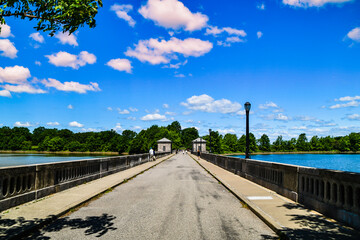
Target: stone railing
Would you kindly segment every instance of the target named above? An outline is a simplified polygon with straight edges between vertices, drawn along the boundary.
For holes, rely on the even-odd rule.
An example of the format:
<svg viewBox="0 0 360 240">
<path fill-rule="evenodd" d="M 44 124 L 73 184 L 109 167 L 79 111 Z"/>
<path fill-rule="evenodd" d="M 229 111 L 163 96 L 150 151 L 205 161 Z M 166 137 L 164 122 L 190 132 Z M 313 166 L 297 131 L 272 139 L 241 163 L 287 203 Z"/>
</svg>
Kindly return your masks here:
<svg viewBox="0 0 360 240">
<path fill-rule="evenodd" d="M 345 223 L 360 230 L 360 174 L 356 173 L 314 168 L 290 165 L 271 162 L 238 158 L 205 153 L 201 153 L 201 158 L 265 187 L 274 191 L 284 196 L 302 204 L 307 207 L 323 213 L 325 215 Z"/>
<path fill-rule="evenodd" d="M 136 155 L 120 156 L 81 160 L 32 165 L 27 166 L 7 167 L 0 168 L 0 211 L 16 206 L 23 203 L 38 199 L 47 195 L 61 191 L 92 180 L 96 179 L 124 170 L 144 163 L 149 161 L 149 154 L 138 154 Z M 167 152 L 160 152 L 155 154 L 158 158 L 171 154 Z"/>
</svg>

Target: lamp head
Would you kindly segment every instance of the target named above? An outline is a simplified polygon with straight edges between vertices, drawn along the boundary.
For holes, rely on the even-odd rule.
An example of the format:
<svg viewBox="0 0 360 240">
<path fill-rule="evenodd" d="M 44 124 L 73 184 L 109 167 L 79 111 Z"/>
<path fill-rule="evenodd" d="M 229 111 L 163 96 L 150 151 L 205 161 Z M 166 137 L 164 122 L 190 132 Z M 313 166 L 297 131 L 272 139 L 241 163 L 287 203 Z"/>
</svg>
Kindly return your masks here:
<svg viewBox="0 0 360 240">
<path fill-rule="evenodd" d="M 251 108 L 251 104 L 248 102 L 247 101 L 244 105 L 244 107 L 247 113 L 248 112 L 249 112 Z"/>
</svg>

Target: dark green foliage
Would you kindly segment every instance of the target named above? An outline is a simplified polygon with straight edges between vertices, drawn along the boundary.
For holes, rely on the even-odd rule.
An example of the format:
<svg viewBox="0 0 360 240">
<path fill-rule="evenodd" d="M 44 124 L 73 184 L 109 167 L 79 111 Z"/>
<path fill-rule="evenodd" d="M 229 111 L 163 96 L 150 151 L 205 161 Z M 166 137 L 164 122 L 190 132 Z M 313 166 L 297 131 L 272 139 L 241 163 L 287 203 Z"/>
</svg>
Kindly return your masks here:
<svg viewBox="0 0 360 240">
<path fill-rule="evenodd" d="M 222 144 L 224 144 L 222 136 L 218 131 L 211 131 L 211 147 L 212 153 L 219 154 L 219 153 L 223 153 Z M 207 135 L 202 138 L 207 141 L 207 149 L 209 152 L 210 146 L 210 139 L 209 135 Z"/>
<path fill-rule="evenodd" d="M 259 146 L 259 150 L 265 152 L 270 151 L 270 141 L 269 137 L 265 134 L 263 134 L 258 141 Z"/>
<path fill-rule="evenodd" d="M 71 0 L 73 1 L 65 0 L 8 0 L 6 1 L 0 1 L 0 23 L 4 25 L 6 17 L 13 17 L 31 20 L 36 20 L 37 24 L 34 28 L 38 31 L 49 31 L 51 36 L 56 32 L 59 31 L 72 33 L 82 26 L 87 25 L 93 29 L 96 25 L 95 17 L 98 12 L 98 8 L 102 7 L 102 0 Z"/>
<path fill-rule="evenodd" d="M 192 141 L 199 137 L 199 134 L 197 129 L 193 128 L 187 128 L 182 130 L 180 135 L 181 135 L 182 146 L 186 148 L 187 149 L 192 149 Z"/>
</svg>

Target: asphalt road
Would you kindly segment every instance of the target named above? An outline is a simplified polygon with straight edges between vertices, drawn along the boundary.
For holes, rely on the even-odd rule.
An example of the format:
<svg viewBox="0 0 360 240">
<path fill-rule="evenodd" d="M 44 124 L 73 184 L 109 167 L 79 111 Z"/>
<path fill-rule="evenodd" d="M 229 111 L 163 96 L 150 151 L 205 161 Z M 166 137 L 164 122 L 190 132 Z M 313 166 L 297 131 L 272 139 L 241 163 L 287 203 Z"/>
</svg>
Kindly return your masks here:
<svg viewBox="0 0 360 240">
<path fill-rule="evenodd" d="M 277 239 L 277 235 L 249 210 L 243 206 L 237 199 L 187 155 L 180 153 L 150 170 L 125 183 L 66 217 L 60 219 L 29 237 L 29 239 L 134 239 L 223 239 Z"/>
</svg>

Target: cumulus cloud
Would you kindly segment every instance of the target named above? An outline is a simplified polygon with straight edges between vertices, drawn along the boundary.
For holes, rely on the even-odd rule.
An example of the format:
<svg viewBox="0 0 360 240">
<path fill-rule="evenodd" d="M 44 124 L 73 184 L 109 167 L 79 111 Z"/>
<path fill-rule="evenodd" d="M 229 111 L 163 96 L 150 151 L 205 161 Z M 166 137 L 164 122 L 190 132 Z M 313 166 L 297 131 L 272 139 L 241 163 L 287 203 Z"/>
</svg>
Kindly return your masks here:
<svg viewBox="0 0 360 240">
<path fill-rule="evenodd" d="M 12 58 L 12 59 L 17 57 L 17 52 L 19 51 L 15 48 L 14 43 L 7 39 L 0 39 L 0 52 L 3 52 L 0 55 L 6 57 Z"/>
<path fill-rule="evenodd" d="M 129 120 L 135 121 L 136 119 L 136 117 L 130 116 L 126 118 Z"/>
<path fill-rule="evenodd" d="M 92 82 L 89 83 L 91 84 L 82 84 L 78 82 L 73 82 L 73 81 L 61 83 L 61 82 L 55 79 L 49 78 L 47 79 L 49 80 L 42 80 L 41 82 L 47 87 L 52 87 L 60 91 L 73 92 L 81 93 L 85 93 L 88 91 L 101 91 L 101 89 L 99 87 L 98 83 Z"/>
<path fill-rule="evenodd" d="M 210 35 L 217 36 L 222 33 L 226 33 L 230 35 L 234 35 L 244 37 L 247 35 L 245 31 L 229 27 L 218 28 L 217 26 L 209 26 L 206 30 L 205 35 Z"/>
<path fill-rule="evenodd" d="M 335 101 L 349 101 L 360 100 L 360 96 L 356 96 L 352 97 L 350 96 L 346 96 L 344 97 L 340 97 L 339 99 L 335 99 Z"/>
<path fill-rule="evenodd" d="M 36 32 L 29 35 L 29 37 L 33 39 L 33 40 L 37 42 L 42 43 L 44 42 L 44 37 L 38 32 Z"/>
<path fill-rule="evenodd" d="M 61 125 L 57 122 L 50 122 L 46 123 L 48 126 L 57 126 Z"/>
<path fill-rule="evenodd" d="M 164 115 L 162 115 L 158 113 L 153 113 L 155 114 L 148 114 L 142 117 L 141 116 L 141 120 L 146 121 L 164 120 L 166 120 L 166 116 Z"/>
<path fill-rule="evenodd" d="M 193 96 L 187 99 L 186 102 L 182 102 L 181 105 L 186 107 L 191 110 L 196 110 L 205 112 L 220 113 L 237 113 L 241 108 L 241 104 L 237 102 L 231 102 L 230 100 L 226 99 L 215 100 L 211 97 L 209 95 L 203 94 L 198 96 Z"/>
<path fill-rule="evenodd" d="M 119 108 L 117 109 L 119 114 L 129 114 L 130 112 L 130 111 L 126 109 L 122 110 Z"/>
<path fill-rule="evenodd" d="M 112 129 L 117 132 L 122 132 L 123 130 L 123 129 L 120 123 L 116 123 L 116 126 Z"/>
<path fill-rule="evenodd" d="M 129 107 L 129 110 L 133 112 L 137 112 L 139 110 L 137 108 Z"/>
<path fill-rule="evenodd" d="M 115 4 L 113 5 L 112 5 L 110 9 L 116 13 L 117 17 L 126 21 L 132 27 L 134 27 L 136 23 L 134 19 L 130 16 L 128 14 L 133 8 L 133 6 L 129 4 L 128 5 L 124 4 L 123 5 Z"/>
<path fill-rule="evenodd" d="M 175 74 L 174 76 L 178 78 L 182 78 L 187 77 L 183 74 Z"/>
<path fill-rule="evenodd" d="M 14 65 L 16 66 L 10 67 L 0 68 L 0 83 L 4 83 L 2 82 L 13 84 L 22 84 L 27 82 L 27 80 L 31 75 L 29 69 L 22 66 Z"/>
<path fill-rule="evenodd" d="M 142 6 L 139 10 L 139 12 L 144 18 L 149 19 L 153 21 L 158 25 L 166 28 L 177 29 L 183 28 L 187 31 L 192 31 L 199 30 L 207 26 L 208 17 L 200 12 L 193 13 L 181 2 L 177 0 L 149 0 L 146 5 Z"/>
<path fill-rule="evenodd" d="M 132 72 L 131 68 L 132 70 L 131 62 L 127 59 L 123 59 L 117 58 L 119 59 L 113 59 L 106 63 L 107 66 L 109 66 L 114 69 L 120 71 L 124 71 L 128 73 L 130 73 Z"/>
<path fill-rule="evenodd" d="M 163 104 L 163 108 L 167 108 L 165 109 L 169 108 L 169 104 L 165 104 L 167 103 Z"/>
<path fill-rule="evenodd" d="M 181 54 L 186 57 L 190 56 L 197 57 L 201 56 L 207 53 L 211 50 L 213 46 L 211 42 L 193 38 L 189 38 L 182 40 L 172 37 L 169 41 L 157 39 L 141 40 L 135 45 L 135 49 L 128 48 L 124 55 L 136 58 L 142 62 L 148 62 L 154 65 L 163 63 L 164 64 L 169 63 L 171 59 L 177 59 L 177 54 Z"/>
<path fill-rule="evenodd" d="M 260 39 L 263 35 L 264 34 L 260 31 L 258 31 L 257 34 L 257 38 Z"/>
<path fill-rule="evenodd" d="M 14 126 L 17 127 L 29 127 L 33 126 L 31 123 L 27 122 L 22 122 L 18 121 L 16 122 L 15 122 Z"/>
<path fill-rule="evenodd" d="M 353 0 L 282 0 L 283 4 L 292 6 L 297 7 L 307 8 L 308 7 L 321 7 L 325 5 L 330 3 L 333 4 L 339 4 L 349 2 Z"/>
<path fill-rule="evenodd" d="M 356 120 L 360 121 L 360 115 L 358 114 L 350 114 L 352 115 L 347 115 L 347 117 L 346 118 L 350 120 Z"/>
<path fill-rule="evenodd" d="M 41 89 L 36 88 L 33 86 L 27 83 L 24 84 L 14 85 L 5 84 L 7 85 L 0 86 L 2 87 L 6 90 L 11 91 L 9 92 L 24 93 L 37 94 L 41 94 L 46 93 L 46 91 Z"/>
<path fill-rule="evenodd" d="M 112 111 L 113 110 L 112 107 L 107 107 L 108 112 L 109 111 Z"/>
<path fill-rule="evenodd" d="M 357 27 L 353 29 L 349 32 L 348 31 L 347 37 L 354 41 L 359 42 L 360 42 L 360 27 Z"/>
<path fill-rule="evenodd" d="M 229 134 L 227 133 L 234 134 L 237 132 L 233 129 L 218 129 L 217 131 L 222 135 Z"/>
<path fill-rule="evenodd" d="M 261 3 L 257 4 L 256 8 L 260 10 L 265 10 L 265 4 L 263 3 L 259 4 Z"/>
<path fill-rule="evenodd" d="M 282 113 L 277 113 L 279 114 L 272 114 L 264 116 L 260 116 L 263 118 L 267 120 L 274 120 L 283 121 L 287 121 L 291 120 L 291 118 L 287 116 Z"/>
<path fill-rule="evenodd" d="M 12 97 L 11 93 L 9 92 L 11 91 L 5 90 L 0 90 L 0 97 Z"/>
<path fill-rule="evenodd" d="M 55 38 L 59 39 L 60 43 L 64 45 L 66 44 L 74 46 L 78 46 L 77 37 L 76 38 L 75 34 L 71 34 L 64 32 L 66 33 L 60 32 L 56 34 L 55 33 Z"/>
<path fill-rule="evenodd" d="M 259 109 L 264 109 L 275 108 L 279 108 L 279 106 L 273 102 L 266 102 L 265 104 L 261 104 L 259 105 Z"/>
<path fill-rule="evenodd" d="M 9 25 L 5 24 L 0 24 L 1 31 L 0 34 L 0 38 L 7 38 L 11 36 L 12 36 L 11 31 L 11 29 Z"/>
<path fill-rule="evenodd" d="M 70 67 L 74 69 L 78 69 L 79 67 L 84 66 L 87 64 L 94 64 L 96 61 L 96 56 L 93 54 L 86 52 L 88 51 L 81 51 L 79 55 L 75 55 L 65 52 L 61 51 L 55 54 L 49 55 L 44 56 L 49 59 L 49 63 L 50 63 L 56 66 L 66 67 Z"/>
<path fill-rule="evenodd" d="M 41 62 L 39 61 L 35 61 L 35 64 L 39 66 L 41 66 Z"/>
<path fill-rule="evenodd" d="M 360 105 L 360 102 L 358 101 L 349 101 L 349 102 L 341 104 L 336 104 L 329 107 L 331 109 L 335 109 L 349 107 L 356 107 Z"/>
<path fill-rule="evenodd" d="M 174 116 L 177 114 L 175 112 L 171 112 L 167 111 L 166 113 L 165 111 L 165 115 L 169 115 Z"/>
<path fill-rule="evenodd" d="M 75 127 L 80 128 L 84 127 L 84 124 L 82 124 L 76 121 L 72 121 L 74 122 L 70 122 L 69 125 L 71 127 Z"/>
<path fill-rule="evenodd" d="M 69 109 L 73 109 L 74 108 L 73 105 L 70 104 L 66 107 Z"/>
</svg>

